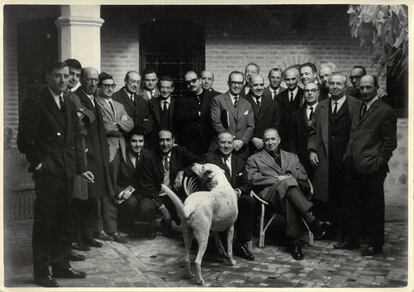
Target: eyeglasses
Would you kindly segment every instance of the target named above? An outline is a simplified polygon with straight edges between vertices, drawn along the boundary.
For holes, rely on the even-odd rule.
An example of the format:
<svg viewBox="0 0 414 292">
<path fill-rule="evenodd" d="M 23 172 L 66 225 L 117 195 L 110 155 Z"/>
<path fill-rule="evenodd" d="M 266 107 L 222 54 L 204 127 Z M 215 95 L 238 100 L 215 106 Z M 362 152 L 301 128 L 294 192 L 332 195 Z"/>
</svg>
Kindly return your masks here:
<svg viewBox="0 0 414 292">
<path fill-rule="evenodd" d="M 185 80 L 185 84 L 189 84 L 194 83 L 198 80 L 197 78 L 193 78 L 193 79 L 186 81 Z"/>
<path fill-rule="evenodd" d="M 305 89 L 304 92 L 307 93 L 315 93 L 319 90 L 317 89 Z"/>
<path fill-rule="evenodd" d="M 101 86 L 107 88 L 107 89 L 110 88 L 115 89 L 116 85 L 117 84 L 101 84 Z"/>
</svg>

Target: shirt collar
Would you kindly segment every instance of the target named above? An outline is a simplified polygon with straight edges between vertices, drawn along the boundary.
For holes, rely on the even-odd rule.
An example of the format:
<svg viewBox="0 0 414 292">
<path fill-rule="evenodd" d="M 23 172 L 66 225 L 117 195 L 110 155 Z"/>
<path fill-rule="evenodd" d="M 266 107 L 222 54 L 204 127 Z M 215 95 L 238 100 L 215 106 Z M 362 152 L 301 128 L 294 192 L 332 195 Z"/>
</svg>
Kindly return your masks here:
<svg viewBox="0 0 414 292">
<path fill-rule="evenodd" d="M 367 107 L 367 110 L 371 107 L 373 103 L 379 99 L 379 97 L 377 94 L 374 98 L 369 101 L 365 103 Z"/>
<path fill-rule="evenodd" d="M 164 105 L 163 104 L 166 100 L 169 105 L 171 101 L 171 97 L 168 97 L 168 98 L 164 100 L 165 99 L 160 99 L 160 105 Z"/>
<path fill-rule="evenodd" d="M 311 106 L 314 110 L 318 104 L 318 102 L 314 103 L 316 104 L 311 105 L 307 105 L 307 109 L 310 109 Z"/>
<path fill-rule="evenodd" d="M 298 90 L 298 85 L 294 90 L 290 91 L 292 90 L 288 90 L 289 95 L 289 99 L 292 91 L 293 92 L 293 96 L 296 97 Z"/>
<path fill-rule="evenodd" d="M 338 104 L 338 109 L 340 108 L 345 101 L 346 99 L 346 95 L 343 95 L 342 97 L 336 100 L 334 100 L 331 96 L 331 105 L 334 106 L 334 103 L 337 102 Z"/>
<path fill-rule="evenodd" d="M 63 98 L 63 92 L 59 95 L 54 92 L 54 90 L 53 92 L 49 86 L 48 89 L 52 96 L 55 100 L 58 100 L 61 95 Z"/>
</svg>

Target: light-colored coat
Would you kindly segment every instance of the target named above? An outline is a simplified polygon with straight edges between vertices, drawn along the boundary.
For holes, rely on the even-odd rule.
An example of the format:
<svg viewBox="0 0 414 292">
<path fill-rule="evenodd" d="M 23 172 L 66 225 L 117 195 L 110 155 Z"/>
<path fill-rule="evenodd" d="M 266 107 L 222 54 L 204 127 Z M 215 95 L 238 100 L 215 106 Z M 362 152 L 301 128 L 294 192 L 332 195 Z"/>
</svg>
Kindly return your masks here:
<svg viewBox="0 0 414 292">
<path fill-rule="evenodd" d="M 126 147 L 125 140 L 115 125 L 116 122 L 120 126 L 123 131 L 128 132 L 132 130 L 134 126 L 134 122 L 130 116 L 127 113 L 123 105 L 116 101 L 112 100 L 113 105 L 115 110 L 115 115 L 111 108 L 104 98 L 99 97 L 95 99 L 99 103 L 103 117 L 104 127 L 107 134 L 107 138 L 109 147 L 109 163 L 113 160 L 119 148 L 120 148 L 123 159 L 125 159 L 126 155 Z"/>
<path fill-rule="evenodd" d="M 331 99 L 326 99 L 318 103 L 312 120 L 310 123 L 310 127 L 308 143 L 308 150 L 311 151 L 316 152 L 319 160 L 318 166 L 315 169 L 312 181 L 315 195 L 317 195 L 320 200 L 327 202 L 329 190 L 329 115 Z M 354 98 L 349 96 L 347 96 L 348 111 L 350 115 L 351 121 L 355 115 L 359 115 L 359 110 L 361 106 L 361 102 Z"/>
<path fill-rule="evenodd" d="M 299 186 L 298 181 L 306 181 L 308 177 L 304 168 L 300 162 L 297 155 L 283 150 L 280 151 L 281 159 L 281 166 L 278 165 L 270 154 L 265 150 L 263 150 L 249 157 L 246 164 L 246 169 L 249 182 L 253 184 L 255 188 L 259 190 L 257 194 L 266 201 L 270 201 L 273 195 L 274 197 L 276 190 L 281 200 L 285 197 L 285 196 L 289 187 L 294 186 Z M 290 178 L 280 180 L 275 176 L 285 175 L 289 173 L 293 176 Z"/>
</svg>

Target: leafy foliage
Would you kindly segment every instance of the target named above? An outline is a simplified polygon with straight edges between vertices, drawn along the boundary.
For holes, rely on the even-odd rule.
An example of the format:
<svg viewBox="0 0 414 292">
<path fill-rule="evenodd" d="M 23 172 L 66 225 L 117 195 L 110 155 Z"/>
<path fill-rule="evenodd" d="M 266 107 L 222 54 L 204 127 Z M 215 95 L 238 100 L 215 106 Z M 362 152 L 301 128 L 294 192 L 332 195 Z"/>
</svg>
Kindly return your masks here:
<svg viewBox="0 0 414 292">
<path fill-rule="evenodd" d="M 402 72 L 407 70 L 408 62 L 408 7 L 405 5 L 349 5 L 348 13 L 349 15 L 349 24 L 351 28 L 351 35 L 355 38 L 359 38 L 361 47 L 367 48 L 373 55 L 372 62 L 378 65 L 378 74 L 384 76 L 387 72 L 387 68 L 391 68 L 396 72 L 389 72 L 393 74 L 399 71 L 399 77 L 401 77 Z"/>
</svg>

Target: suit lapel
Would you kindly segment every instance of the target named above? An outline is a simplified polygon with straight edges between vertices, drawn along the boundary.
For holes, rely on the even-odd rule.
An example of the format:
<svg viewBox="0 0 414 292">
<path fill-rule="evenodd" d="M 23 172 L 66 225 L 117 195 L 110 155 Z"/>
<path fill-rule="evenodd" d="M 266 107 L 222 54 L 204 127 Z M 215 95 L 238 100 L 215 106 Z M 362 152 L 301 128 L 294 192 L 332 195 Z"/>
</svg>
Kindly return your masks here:
<svg viewBox="0 0 414 292">
<path fill-rule="evenodd" d="M 361 124 L 366 120 L 374 113 L 376 109 L 379 105 L 380 103 L 380 99 L 379 99 L 373 103 L 362 118 L 360 119 L 359 124 Z M 361 111 L 362 109 L 363 103 L 361 106 Z"/>
<path fill-rule="evenodd" d="M 103 109 L 104 110 L 106 114 L 110 116 L 112 120 L 115 120 L 115 117 L 113 112 L 109 105 L 104 98 L 100 97 L 99 96 L 96 100 Z M 116 110 L 115 105 L 113 102 L 114 110 Z"/>
<path fill-rule="evenodd" d="M 230 94 L 228 91 L 226 95 L 225 94 L 224 102 L 226 103 L 228 111 L 230 112 L 235 120 L 237 120 L 237 114 L 236 109 L 233 104 L 231 99 Z M 239 97 L 239 106 L 240 104 L 240 95 Z"/>
<path fill-rule="evenodd" d="M 281 169 L 279 165 L 277 165 L 277 164 L 271 155 L 264 150 L 262 150 L 261 159 L 263 163 L 267 165 L 273 169 L 278 173 L 281 173 Z"/>
<path fill-rule="evenodd" d="M 45 96 L 45 101 L 46 105 L 49 110 L 59 123 L 63 129 L 65 126 L 65 115 L 62 115 L 62 113 L 58 107 L 53 97 L 49 91 L 47 89 Z M 66 111 L 67 111 L 66 107 L 65 110 Z"/>
</svg>

